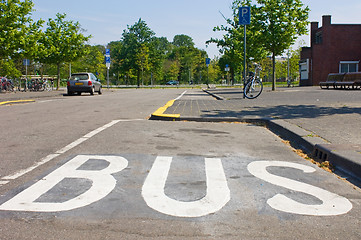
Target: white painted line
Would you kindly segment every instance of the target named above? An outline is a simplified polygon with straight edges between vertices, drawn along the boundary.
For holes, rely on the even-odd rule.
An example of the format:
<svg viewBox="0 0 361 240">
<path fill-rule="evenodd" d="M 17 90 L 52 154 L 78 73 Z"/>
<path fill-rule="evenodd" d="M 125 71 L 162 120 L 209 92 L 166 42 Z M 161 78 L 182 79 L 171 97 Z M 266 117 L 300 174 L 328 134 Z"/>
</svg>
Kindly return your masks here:
<svg viewBox="0 0 361 240">
<path fill-rule="evenodd" d="M 14 180 L 44 164 L 48 162 L 62 154 L 77 146 L 92 137 L 119 122 L 124 121 L 122 120 L 113 120 L 113 121 L 95 130 L 76 140 L 65 147 L 57 151 L 53 154 L 51 154 L 47 156 L 40 161 L 36 163 L 32 166 L 26 169 L 21 170 L 18 172 L 14 174 L 6 176 L 1 179 L 6 180 Z M 131 120 L 125 120 L 128 121 L 133 121 Z"/>
<path fill-rule="evenodd" d="M 119 122 L 121 121 L 119 120 L 115 120 L 111 122 L 93 131 L 89 133 L 82 137 L 85 138 L 90 138 L 104 130 L 114 125 Z"/>
<path fill-rule="evenodd" d="M 0 181 L 0 185 L 4 185 L 10 182 L 8 181 Z"/>
<path fill-rule="evenodd" d="M 9 180 L 13 180 L 27 173 L 44 164 L 50 161 L 56 157 L 60 155 L 61 154 L 51 154 L 49 155 L 41 160 L 41 161 L 36 163 L 32 166 L 26 169 L 21 170 L 18 172 L 12 175 L 7 176 L 2 178 L 3 179 Z"/>
<path fill-rule="evenodd" d="M 89 138 L 86 138 L 82 137 L 71 143 L 65 147 L 57 151 L 56 154 L 62 154 L 77 146 L 88 139 Z"/>
<path fill-rule="evenodd" d="M 174 100 L 179 100 L 182 96 L 183 98 L 183 96 L 187 91 L 188 90 L 185 91 L 179 96 Z"/>
</svg>

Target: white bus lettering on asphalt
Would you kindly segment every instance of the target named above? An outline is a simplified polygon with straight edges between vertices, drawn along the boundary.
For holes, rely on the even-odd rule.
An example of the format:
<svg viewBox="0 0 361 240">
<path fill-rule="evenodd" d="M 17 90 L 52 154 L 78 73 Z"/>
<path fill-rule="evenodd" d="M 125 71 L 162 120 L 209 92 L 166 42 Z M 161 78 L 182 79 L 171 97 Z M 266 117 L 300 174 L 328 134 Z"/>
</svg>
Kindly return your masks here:
<svg viewBox="0 0 361 240">
<path fill-rule="evenodd" d="M 0 210 L 10 211 L 55 212 L 67 211 L 87 206 L 104 198 L 116 188 L 116 179 L 111 175 L 125 169 L 128 165 L 128 160 L 120 156 L 86 155 L 78 155 L 40 180 L 1 205 Z M 175 200 L 165 195 L 164 190 L 173 158 L 158 156 L 155 161 L 143 185 L 141 193 L 147 205 L 154 210 L 167 215 L 179 217 L 202 217 L 218 211 L 224 207 L 230 200 L 230 192 L 221 159 L 217 158 L 205 158 L 205 167 L 207 187 L 206 196 L 199 200 L 187 202 Z M 258 178 L 278 186 L 313 196 L 320 200 L 323 204 L 304 204 L 291 199 L 279 193 L 266 201 L 268 205 L 277 210 L 293 214 L 320 216 L 332 216 L 345 214 L 352 209 L 352 204 L 348 199 L 315 186 L 272 174 L 267 171 L 267 167 L 287 167 L 301 170 L 306 173 L 311 173 L 317 171 L 312 167 L 296 163 L 276 161 L 256 161 L 250 163 L 247 168 L 249 172 Z M 64 202 L 52 200 L 51 202 L 37 201 L 43 195 L 52 189 L 64 179 L 83 179 L 90 180 L 91 186 L 84 192 Z M 100 170 L 82 170 L 81 166 L 92 159 L 107 161 L 109 165 Z"/>
<path fill-rule="evenodd" d="M 221 160 L 217 158 L 205 158 L 205 165 L 207 185 L 207 189 L 206 196 L 200 200 L 189 202 L 178 201 L 165 195 L 164 189 L 172 161 L 172 157 L 157 157 L 149 174 L 144 183 L 142 190 L 142 195 L 148 206 L 155 210 L 164 214 L 179 217 L 201 217 L 218 211 L 225 206 L 230 199 L 230 193 Z"/>
<path fill-rule="evenodd" d="M 0 210 L 22 211 L 53 212 L 66 211 L 86 206 L 100 200 L 109 194 L 116 187 L 116 180 L 111 174 L 119 172 L 126 168 L 128 164 L 128 162 L 125 158 L 117 156 L 80 155 L 78 155 L 45 177 L 0 206 Z M 71 179 L 74 178 L 88 179 L 92 182 L 92 186 L 85 192 L 74 198 L 64 202 L 59 203 L 55 202 L 35 202 L 39 197 L 55 187 L 58 183 L 67 178 Z M 108 161 L 109 165 L 105 168 L 101 170 L 81 170 L 78 168 L 91 159 L 96 159 Z"/>
<path fill-rule="evenodd" d="M 320 188 L 304 183 L 283 177 L 278 176 L 271 174 L 267 171 L 267 167 L 287 167 L 301 170 L 306 173 L 316 172 L 314 168 L 309 166 L 289 162 L 273 161 L 256 161 L 248 164 L 248 171 L 256 177 L 273 184 L 292 190 L 312 195 L 322 201 L 324 203 L 317 205 L 311 205 L 300 203 L 281 194 L 278 194 L 268 200 L 266 204 L 277 210 L 289 213 L 304 215 L 323 216 L 331 216 L 345 214 L 352 209 L 352 204 L 348 199 Z"/>
</svg>

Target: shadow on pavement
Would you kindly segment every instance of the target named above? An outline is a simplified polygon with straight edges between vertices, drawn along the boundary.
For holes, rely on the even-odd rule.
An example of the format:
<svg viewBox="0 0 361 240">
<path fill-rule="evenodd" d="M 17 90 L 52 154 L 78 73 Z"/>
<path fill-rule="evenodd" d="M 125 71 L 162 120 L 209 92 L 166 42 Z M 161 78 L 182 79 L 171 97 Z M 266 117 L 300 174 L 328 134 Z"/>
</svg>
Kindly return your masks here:
<svg viewBox="0 0 361 240">
<path fill-rule="evenodd" d="M 201 110 L 201 117 L 209 118 L 222 117 L 228 117 L 251 116 L 274 117 L 284 119 L 309 118 L 316 118 L 324 116 L 338 115 L 347 114 L 352 114 L 356 113 L 361 115 L 361 108 L 355 107 L 341 107 L 337 108 L 333 107 L 322 107 L 314 105 L 278 105 L 280 106 L 264 107 L 246 107 L 241 110 Z"/>
</svg>

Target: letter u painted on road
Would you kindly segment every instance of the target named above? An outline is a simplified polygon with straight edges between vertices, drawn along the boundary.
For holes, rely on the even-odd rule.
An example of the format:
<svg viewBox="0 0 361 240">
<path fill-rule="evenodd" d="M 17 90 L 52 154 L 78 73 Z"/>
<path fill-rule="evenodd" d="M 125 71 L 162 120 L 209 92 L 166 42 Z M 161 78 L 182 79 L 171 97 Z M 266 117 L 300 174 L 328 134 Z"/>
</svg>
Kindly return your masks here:
<svg viewBox="0 0 361 240">
<path fill-rule="evenodd" d="M 349 200 L 343 197 L 320 188 L 304 183 L 290 179 L 274 175 L 269 173 L 266 168 L 269 167 L 286 167 L 298 169 L 303 171 L 306 173 L 316 172 L 314 168 L 309 166 L 289 162 L 273 161 L 257 161 L 249 164 L 248 167 L 248 171 L 256 177 L 275 185 L 283 187 L 292 190 L 304 193 L 309 194 L 321 200 L 324 203 L 316 205 L 305 204 L 297 202 L 281 194 L 278 194 L 268 200 L 266 204 L 277 210 L 289 213 L 304 215 L 323 216 L 331 216 L 344 214 L 348 212 L 352 209 L 352 205 Z"/>
<path fill-rule="evenodd" d="M 127 167 L 128 162 L 125 158 L 116 156 L 78 155 L 42 179 L 0 206 L 0 210 L 23 211 L 50 212 L 66 211 L 86 206 L 99 200 L 105 197 L 113 190 L 116 185 L 116 181 L 111 174 L 121 171 Z M 70 179 L 74 178 L 87 179 L 92 182 L 92 186 L 85 192 L 74 198 L 64 202 L 35 202 L 39 197 L 53 188 L 59 183 L 66 178 Z M 80 167 L 90 159 L 103 160 L 109 162 L 109 165 L 105 168 L 101 170 L 81 170 Z"/>
<path fill-rule="evenodd" d="M 157 211 L 169 215 L 179 217 L 200 217 L 216 212 L 226 205 L 230 198 L 230 193 L 221 160 L 217 158 L 205 158 L 205 166 L 207 185 L 206 196 L 200 200 L 189 202 L 178 201 L 165 195 L 164 189 L 172 161 L 172 157 L 157 157 L 149 174 L 144 183 L 142 190 L 142 195 L 148 206 Z"/>
</svg>

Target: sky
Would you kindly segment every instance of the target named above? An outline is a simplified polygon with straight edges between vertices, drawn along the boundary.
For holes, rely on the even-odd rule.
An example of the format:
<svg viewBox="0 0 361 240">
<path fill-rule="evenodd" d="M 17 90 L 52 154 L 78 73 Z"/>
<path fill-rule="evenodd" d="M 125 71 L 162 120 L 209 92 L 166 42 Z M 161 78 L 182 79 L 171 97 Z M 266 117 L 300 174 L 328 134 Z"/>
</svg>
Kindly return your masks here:
<svg viewBox="0 0 361 240">
<path fill-rule="evenodd" d="M 82 28 L 86 30 L 85 35 L 93 35 L 89 44 L 96 45 L 98 44 L 106 46 L 109 42 L 120 40 L 124 29 L 128 26 L 134 25 L 140 18 L 145 21 L 150 29 L 154 31 L 157 37 L 167 37 L 168 41 L 172 42 L 174 35 L 185 34 L 192 37 L 197 48 L 206 50 L 211 58 L 220 54 L 214 43 L 207 47 L 205 42 L 211 38 L 222 38 L 222 32 L 213 32 L 213 28 L 226 23 L 221 13 L 227 18 L 232 16 L 231 4 L 233 0 L 108 0 L 104 1 L 98 0 L 33 0 L 35 10 L 32 14 L 34 20 L 41 19 L 46 21 L 50 18 L 56 18 L 56 13 L 67 13 L 67 20 L 78 21 Z M 361 24 L 361 0 L 303 0 L 304 5 L 310 8 L 309 22 L 318 21 L 322 26 L 322 15 L 332 15 L 332 23 L 337 24 Z M 309 36 L 306 35 L 299 38 L 294 47 L 305 46 L 309 46 Z"/>
</svg>

